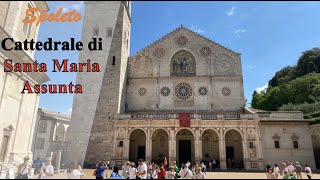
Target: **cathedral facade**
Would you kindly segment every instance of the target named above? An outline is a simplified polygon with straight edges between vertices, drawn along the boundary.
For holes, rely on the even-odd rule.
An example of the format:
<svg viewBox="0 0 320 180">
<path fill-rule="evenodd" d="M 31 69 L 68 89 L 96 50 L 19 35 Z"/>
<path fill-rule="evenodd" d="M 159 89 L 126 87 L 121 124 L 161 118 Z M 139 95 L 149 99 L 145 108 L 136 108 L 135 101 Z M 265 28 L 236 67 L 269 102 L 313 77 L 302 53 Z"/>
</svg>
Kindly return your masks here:
<svg viewBox="0 0 320 180">
<path fill-rule="evenodd" d="M 162 162 L 166 158 L 170 161 L 177 161 L 179 165 L 188 161 L 195 163 L 216 159 L 221 169 L 230 168 L 230 161 L 234 160 L 248 170 L 263 170 L 265 165 L 269 162 L 279 164 L 286 161 L 296 161 L 315 167 L 311 136 L 309 130 L 308 120 L 304 120 L 302 112 L 269 112 L 249 108 L 245 106 L 241 59 L 241 55 L 221 45 L 182 26 L 174 30 L 136 54 L 129 56 L 130 44 L 131 14 L 130 2 L 86 2 L 86 13 L 83 29 L 83 42 L 89 41 L 93 37 L 104 37 L 104 50 L 97 52 L 81 51 L 79 61 L 84 62 L 90 55 L 92 62 L 99 62 L 103 70 L 99 74 L 77 73 L 77 83 L 82 83 L 84 94 L 75 95 L 71 123 L 71 145 L 70 160 L 91 163 L 104 159 L 110 159 L 113 165 L 121 166 L 126 160 L 135 161 L 142 158 L 147 161 Z"/>
</svg>

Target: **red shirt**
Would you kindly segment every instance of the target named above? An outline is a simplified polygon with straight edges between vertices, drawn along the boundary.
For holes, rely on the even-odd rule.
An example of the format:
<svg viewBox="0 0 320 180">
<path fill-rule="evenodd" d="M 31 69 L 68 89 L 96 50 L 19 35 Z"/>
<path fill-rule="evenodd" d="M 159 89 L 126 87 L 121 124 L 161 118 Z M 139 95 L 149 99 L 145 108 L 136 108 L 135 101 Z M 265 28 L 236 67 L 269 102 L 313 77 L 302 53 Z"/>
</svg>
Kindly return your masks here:
<svg viewBox="0 0 320 180">
<path fill-rule="evenodd" d="M 160 167 L 160 172 L 158 172 L 158 179 L 165 179 L 166 173 L 165 169 L 161 168 Z"/>
</svg>

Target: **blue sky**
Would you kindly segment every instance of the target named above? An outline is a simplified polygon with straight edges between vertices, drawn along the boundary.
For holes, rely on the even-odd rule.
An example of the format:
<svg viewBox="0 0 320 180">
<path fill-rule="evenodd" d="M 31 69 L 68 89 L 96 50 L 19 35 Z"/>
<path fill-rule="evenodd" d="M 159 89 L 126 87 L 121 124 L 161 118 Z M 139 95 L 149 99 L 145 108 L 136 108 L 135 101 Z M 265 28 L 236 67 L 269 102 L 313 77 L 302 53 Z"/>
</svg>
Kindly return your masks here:
<svg viewBox="0 0 320 180">
<path fill-rule="evenodd" d="M 131 55 L 178 27 L 182 25 L 209 38 L 216 42 L 237 52 L 241 53 L 241 57 L 244 83 L 245 97 L 250 103 L 252 94 L 255 89 L 260 89 L 271 79 L 275 72 L 288 65 L 294 65 L 303 51 L 320 46 L 320 37 L 319 33 L 320 25 L 319 21 L 320 17 L 320 2 L 238 2 L 234 1 L 224 2 L 132 2 Z M 47 22 L 41 24 L 38 40 L 43 41 L 50 37 L 56 40 L 64 41 L 74 37 L 77 40 L 81 40 L 82 22 L 72 23 L 61 23 Z M 71 81 L 75 83 L 76 73 L 51 73 L 52 65 L 51 59 L 58 59 L 60 60 L 68 58 L 71 62 L 77 62 L 79 52 L 64 52 L 60 51 L 56 52 L 37 51 L 35 57 L 36 61 L 48 63 L 48 75 L 51 80 L 47 84 L 69 84 Z M 49 110 L 65 113 L 70 113 L 73 101 L 73 94 L 62 95 L 45 94 L 40 97 L 40 106 Z M 51 10 L 48 13 L 55 12 L 58 8 L 63 7 L 65 12 L 75 9 L 84 15 L 84 2 L 74 1 L 72 2 L 47 2 Z"/>
</svg>

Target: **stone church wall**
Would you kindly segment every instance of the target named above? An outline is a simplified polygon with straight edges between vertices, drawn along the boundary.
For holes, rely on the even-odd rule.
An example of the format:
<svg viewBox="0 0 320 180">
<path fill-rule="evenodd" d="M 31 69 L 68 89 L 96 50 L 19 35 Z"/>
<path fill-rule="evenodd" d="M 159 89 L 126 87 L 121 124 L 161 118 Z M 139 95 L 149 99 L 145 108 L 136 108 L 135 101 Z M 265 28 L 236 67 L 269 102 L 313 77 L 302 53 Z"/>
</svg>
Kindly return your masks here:
<svg viewBox="0 0 320 180">
<path fill-rule="evenodd" d="M 315 167 L 314 155 L 312 145 L 310 130 L 308 122 L 295 123 L 287 122 L 279 123 L 273 122 L 265 122 L 261 124 L 261 136 L 264 159 L 265 165 L 269 162 L 278 164 L 278 165 L 282 163 L 287 161 L 295 163 L 297 160 L 303 166 L 307 164 L 314 169 Z M 294 148 L 293 141 L 298 141 L 298 148 L 296 149 Z M 275 144 L 274 141 L 279 141 L 280 148 L 275 148 Z"/>
</svg>

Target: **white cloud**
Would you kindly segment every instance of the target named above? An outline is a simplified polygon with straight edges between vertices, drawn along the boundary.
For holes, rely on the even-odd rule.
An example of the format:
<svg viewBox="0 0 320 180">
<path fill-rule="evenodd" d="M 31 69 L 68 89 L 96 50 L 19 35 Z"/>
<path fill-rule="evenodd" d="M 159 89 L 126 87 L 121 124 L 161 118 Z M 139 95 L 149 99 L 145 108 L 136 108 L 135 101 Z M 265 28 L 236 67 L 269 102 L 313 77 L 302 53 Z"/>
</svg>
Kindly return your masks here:
<svg viewBox="0 0 320 180">
<path fill-rule="evenodd" d="M 195 32 L 204 34 L 205 32 L 205 31 L 197 26 L 191 25 L 190 30 L 194 31 Z"/>
<path fill-rule="evenodd" d="M 257 91 L 259 93 L 263 91 L 265 92 L 268 86 L 268 83 L 266 83 L 266 84 L 260 87 L 258 87 L 254 90 Z"/>
<path fill-rule="evenodd" d="M 247 69 L 251 70 L 256 69 L 256 66 L 254 65 L 249 65 L 248 64 Z"/>
<path fill-rule="evenodd" d="M 232 16 L 235 12 L 236 7 L 233 7 L 228 11 L 225 13 L 229 16 Z"/>
<path fill-rule="evenodd" d="M 243 29 L 239 29 L 235 31 L 234 34 L 243 33 L 247 31 Z"/>
<path fill-rule="evenodd" d="M 61 3 L 59 1 L 59 5 L 56 5 L 55 7 L 55 11 L 56 11 L 61 8 L 63 8 L 62 13 L 64 13 L 69 12 L 73 10 L 80 11 L 84 8 L 84 1 L 76 1 L 71 4 Z"/>
</svg>

